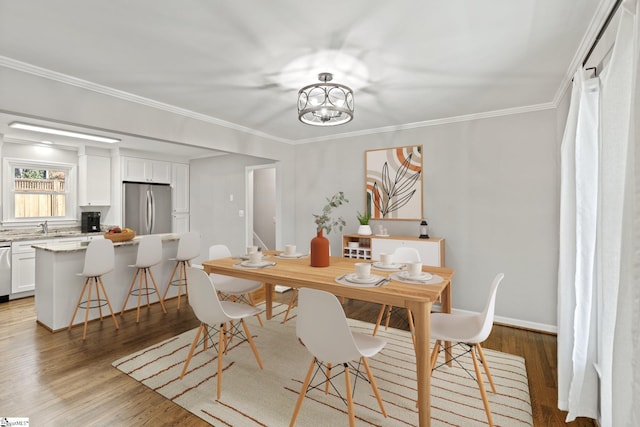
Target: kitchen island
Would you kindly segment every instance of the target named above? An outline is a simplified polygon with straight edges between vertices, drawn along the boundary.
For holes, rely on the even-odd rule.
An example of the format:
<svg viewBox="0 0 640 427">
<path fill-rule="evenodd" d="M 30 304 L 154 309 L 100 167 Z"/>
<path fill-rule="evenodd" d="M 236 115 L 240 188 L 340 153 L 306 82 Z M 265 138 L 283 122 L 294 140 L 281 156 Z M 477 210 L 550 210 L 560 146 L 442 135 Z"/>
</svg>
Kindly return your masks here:
<svg viewBox="0 0 640 427">
<path fill-rule="evenodd" d="M 60 243 L 51 242 L 33 245 L 36 250 L 35 293 L 35 303 L 37 322 L 53 332 L 67 328 L 82 288 L 84 278 L 77 274 L 83 271 L 87 242 L 74 242 Z M 115 255 L 115 269 L 111 272 L 103 275 L 103 281 L 114 311 L 118 314 L 126 298 L 135 270 L 128 266 L 135 264 L 139 240 L 145 236 L 139 236 L 130 241 L 114 243 Z M 163 262 L 151 268 L 159 289 L 163 294 L 175 262 L 168 259 L 176 257 L 179 234 L 162 234 Z M 89 310 L 89 319 L 99 319 L 99 310 L 95 308 Z M 137 307 L 137 298 L 130 298 L 126 310 Z M 167 298 L 177 296 L 177 287 L 173 286 L 169 291 Z M 84 313 L 75 317 L 74 324 L 84 323 Z M 154 294 L 149 296 L 152 303 L 158 301 L 158 295 Z M 104 307 L 103 314 L 108 312 L 108 307 Z"/>
</svg>

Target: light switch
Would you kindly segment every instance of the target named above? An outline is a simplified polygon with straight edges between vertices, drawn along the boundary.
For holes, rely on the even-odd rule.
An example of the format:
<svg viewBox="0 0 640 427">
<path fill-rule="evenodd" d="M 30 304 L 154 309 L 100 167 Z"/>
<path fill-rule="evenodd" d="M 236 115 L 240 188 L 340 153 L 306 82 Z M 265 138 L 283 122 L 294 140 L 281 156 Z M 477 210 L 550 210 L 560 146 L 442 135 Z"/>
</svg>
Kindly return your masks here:
<svg viewBox="0 0 640 427">
<path fill-rule="evenodd" d="M 244 210 L 239 210 L 238 215 L 239 213 L 239 217 L 244 217 L 245 213 Z"/>
<path fill-rule="evenodd" d="M 233 194 L 229 194 L 229 202 L 233 202 L 234 198 L 234 195 Z"/>
</svg>

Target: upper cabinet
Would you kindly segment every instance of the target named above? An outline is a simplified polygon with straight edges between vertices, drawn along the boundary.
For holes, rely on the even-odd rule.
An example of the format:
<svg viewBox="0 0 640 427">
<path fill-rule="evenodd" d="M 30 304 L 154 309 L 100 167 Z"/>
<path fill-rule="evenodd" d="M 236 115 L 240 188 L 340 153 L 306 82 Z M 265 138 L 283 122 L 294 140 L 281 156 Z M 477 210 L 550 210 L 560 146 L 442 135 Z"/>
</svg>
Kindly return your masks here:
<svg viewBox="0 0 640 427">
<path fill-rule="evenodd" d="M 129 157 L 122 157 L 122 163 L 123 180 L 126 181 L 142 182 L 165 183 L 172 184 L 172 170 L 170 162 L 161 161 Z"/>
<path fill-rule="evenodd" d="M 80 155 L 78 171 L 79 177 L 78 188 L 79 206 L 109 206 L 111 203 L 111 159 L 107 157 L 92 155 Z"/>
<path fill-rule="evenodd" d="M 189 164 L 172 163 L 172 183 L 173 193 L 172 208 L 174 213 L 189 213 Z"/>
</svg>

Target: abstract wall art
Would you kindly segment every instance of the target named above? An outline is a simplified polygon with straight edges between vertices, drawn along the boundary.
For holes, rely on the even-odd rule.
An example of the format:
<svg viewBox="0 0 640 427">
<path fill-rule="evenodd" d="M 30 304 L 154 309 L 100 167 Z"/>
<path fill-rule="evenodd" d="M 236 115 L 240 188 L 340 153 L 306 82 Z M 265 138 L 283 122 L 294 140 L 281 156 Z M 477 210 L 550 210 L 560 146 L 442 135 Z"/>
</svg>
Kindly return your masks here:
<svg viewBox="0 0 640 427">
<path fill-rule="evenodd" d="M 415 145 L 365 151 L 366 197 L 367 209 L 373 219 L 415 220 L 422 218 L 423 209 L 422 152 L 422 145 Z"/>
</svg>

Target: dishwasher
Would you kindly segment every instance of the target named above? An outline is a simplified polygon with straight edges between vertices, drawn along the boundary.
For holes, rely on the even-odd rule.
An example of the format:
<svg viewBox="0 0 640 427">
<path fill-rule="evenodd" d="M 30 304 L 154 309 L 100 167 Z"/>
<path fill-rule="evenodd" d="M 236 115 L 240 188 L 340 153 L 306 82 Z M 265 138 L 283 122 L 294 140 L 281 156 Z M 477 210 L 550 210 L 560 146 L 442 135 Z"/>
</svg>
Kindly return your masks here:
<svg viewBox="0 0 640 427">
<path fill-rule="evenodd" d="M 11 242 L 0 242 L 0 303 L 9 301 L 9 295 L 11 291 Z"/>
</svg>

